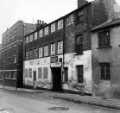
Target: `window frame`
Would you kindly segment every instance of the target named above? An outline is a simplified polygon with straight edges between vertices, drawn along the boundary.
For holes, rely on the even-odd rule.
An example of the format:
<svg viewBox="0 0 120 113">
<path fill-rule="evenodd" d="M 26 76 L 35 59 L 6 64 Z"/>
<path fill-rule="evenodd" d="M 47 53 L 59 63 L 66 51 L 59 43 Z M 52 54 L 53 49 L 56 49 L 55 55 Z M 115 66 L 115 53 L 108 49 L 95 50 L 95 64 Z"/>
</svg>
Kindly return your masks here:
<svg viewBox="0 0 120 113">
<path fill-rule="evenodd" d="M 98 44 L 99 48 L 107 48 L 111 47 L 110 42 L 110 30 L 108 29 L 106 30 L 105 30 L 98 32 Z"/>
<path fill-rule="evenodd" d="M 58 43 L 57 41 L 57 54 L 63 54 L 63 41 L 59 41 Z M 61 46 L 62 46 L 62 47 L 61 48 Z"/>
<path fill-rule="evenodd" d="M 106 62 L 101 62 L 103 63 L 99 63 L 100 67 L 100 80 L 110 81 L 111 80 L 111 76 L 110 71 L 110 69 L 111 71 L 110 66 L 111 68 L 110 63 Z"/>
<path fill-rule="evenodd" d="M 45 36 L 49 35 L 49 26 L 46 26 L 44 29 L 44 34 Z"/>
<path fill-rule="evenodd" d="M 38 54 L 39 58 L 41 58 L 43 57 L 43 47 L 40 47 L 39 50 L 39 56 Z M 41 53 L 41 54 L 40 55 L 40 53 Z"/>
<path fill-rule="evenodd" d="M 63 19 L 62 19 L 58 21 L 57 26 L 57 30 L 59 30 L 63 29 Z"/>
<path fill-rule="evenodd" d="M 54 56 L 56 53 L 56 43 L 51 43 L 50 48 L 50 52 L 51 56 Z"/>
<path fill-rule="evenodd" d="M 46 46 L 44 46 L 43 49 L 43 53 L 44 57 L 50 56 L 49 55 L 49 49 L 48 45 Z"/>
<path fill-rule="evenodd" d="M 52 33 L 56 31 L 56 23 L 52 23 L 50 27 L 51 31 L 51 33 Z"/>
</svg>

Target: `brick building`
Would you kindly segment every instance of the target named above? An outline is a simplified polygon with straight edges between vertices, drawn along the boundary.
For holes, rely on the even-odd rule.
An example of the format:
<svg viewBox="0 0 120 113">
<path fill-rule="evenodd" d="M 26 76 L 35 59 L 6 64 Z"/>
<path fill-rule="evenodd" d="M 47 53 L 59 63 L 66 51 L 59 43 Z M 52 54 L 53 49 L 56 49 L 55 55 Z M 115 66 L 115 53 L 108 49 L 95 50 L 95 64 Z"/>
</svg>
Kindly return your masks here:
<svg viewBox="0 0 120 113">
<path fill-rule="evenodd" d="M 38 29 L 31 33 L 25 36 L 24 53 L 24 62 L 23 67 L 24 71 L 23 78 L 23 82 L 26 87 L 35 87 L 51 89 L 56 90 L 56 91 L 64 89 L 65 90 L 69 90 L 83 92 L 87 93 L 92 94 L 93 90 L 92 65 L 92 61 L 91 40 L 91 28 L 94 26 L 104 22 L 108 20 L 109 16 L 106 10 L 105 5 L 103 2 L 86 2 L 86 0 L 83 4 L 83 0 L 80 0 L 82 5 L 79 5 L 79 8 L 64 16 L 48 24 L 40 29 Z"/>
<path fill-rule="evenodd" d="M 32 24 L 25 23 L 21 21 L 16 22 L 12 27 L 11 27 L 4 32 L 2 36 L 2 49 L 0 51 L 0 56 L 1 54 L 0 61 L 0 80 L 3 85 L 7 86 L 22 87 L 22 83 L 23 79 L 22 77 L 23 63 L 23 43 L 24 35 L 27 33 L 31 32 L 36 29 L 36 26 Z"/>
</svg>

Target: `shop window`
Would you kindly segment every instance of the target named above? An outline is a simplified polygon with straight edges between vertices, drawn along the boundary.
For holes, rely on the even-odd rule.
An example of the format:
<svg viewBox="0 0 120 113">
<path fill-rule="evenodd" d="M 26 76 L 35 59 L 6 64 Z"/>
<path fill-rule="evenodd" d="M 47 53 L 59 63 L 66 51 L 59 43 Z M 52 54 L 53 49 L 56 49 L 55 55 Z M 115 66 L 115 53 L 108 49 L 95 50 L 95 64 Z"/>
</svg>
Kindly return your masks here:
<svg viewBox="0 0 120 113">
<path fill-rule="evenodd" d="M 43 57 L 43 48 L 39 48 L 39 58 Z"/>
<path fill-rule="evenodd" d="M 38 79 L 42 79 L 42 68 L 38 68 Z"/>
<path fill-rule="evenodd" d="M 77 54 L 82 54 L 83 52 L 83 35 L 77 35 L 76 38 L 75 45 L 75 49 Z"/>
<path fill-rule="evenodd" d="M 73 14 L 69 15 L 66 19 L 66 26 L 68 26 L 74 24 L 74 15 Z"/>
<path fill-rule="evenodd" d="M 30 67 L 29 72 L 29 77 L 32 78 L 32 69 Z"/>
<path fill-rule="evenodd" d="M 100 70 L 101 76 L 101 80 L 110 80 L 110 63 L 100 63 Z"/>
<path fill-rule="evenodd" d="M 54 42 L 52 45 L 51 43 L 51 55 L 55 55 L 56 48 L 54 47 L 56 46 Z"/>
<path fill-rule="evenodd" d="M 79 65 L 78 67 L 77 65 L 77 76 L 78 80 L 77 78 L 78 82 L 79 83 L 83 83 L 84 82 L 83 73 L 83 65 Z"/>
<path fill-rule="evenodd" d="M 49 55 L 48 46 L 45 46 L 44 49 L 44 56 L 48 56 Z"/>
<path fill-rule="evenodd" d="M 106 31 L 102 31 L 98 33 L 98 40 L 99 42 L 98 41 L 99 47 L 99 48 L 103 48 L 110 47 L 110 31 L 108 30 L 104 30 Z"/>
<path fill-rule="evenodd" d="M 44 35 L 48 35 L 49 33 L 49 27 L 45 27 L 44 30 Z"/>
<path fill-rule="evenodd" d="M 61 20 L 59 20 L 58 23 L 58 30 L 63 29 L 63 19 Z"/>
<path fill-rule="evenodd" d="M 57 48 L 58 54 L 62 54 L 63 52 L 63 41 L 59 41 L 58 44 L 58 50 Z"/>
<path fill-rule="evenodd" d="M 44 75 L 44 79 L 48 79 L 48 68 L 46 67 L 43 68 Z"/>
<path fill-rule="evenodd" d="M 42 38 L 43 36 L 43 30 L 42 28 L 39 32 L 39 37 Z"/>
</svg>

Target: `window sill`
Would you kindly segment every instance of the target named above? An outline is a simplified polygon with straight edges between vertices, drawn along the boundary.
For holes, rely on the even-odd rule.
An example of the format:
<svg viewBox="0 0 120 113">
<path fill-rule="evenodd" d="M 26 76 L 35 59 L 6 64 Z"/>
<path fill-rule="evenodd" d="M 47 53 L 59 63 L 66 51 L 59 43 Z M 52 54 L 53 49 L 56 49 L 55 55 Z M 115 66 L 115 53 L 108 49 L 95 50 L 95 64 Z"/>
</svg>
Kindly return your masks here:
<svg viewBox="0 0 120 113">
<path fill-rule="evenodd" d="M 98 49 L 109 49 L 113 47 L 110 45 L 106 46 L 102 46 L 97 48 Z"/>
</svg>

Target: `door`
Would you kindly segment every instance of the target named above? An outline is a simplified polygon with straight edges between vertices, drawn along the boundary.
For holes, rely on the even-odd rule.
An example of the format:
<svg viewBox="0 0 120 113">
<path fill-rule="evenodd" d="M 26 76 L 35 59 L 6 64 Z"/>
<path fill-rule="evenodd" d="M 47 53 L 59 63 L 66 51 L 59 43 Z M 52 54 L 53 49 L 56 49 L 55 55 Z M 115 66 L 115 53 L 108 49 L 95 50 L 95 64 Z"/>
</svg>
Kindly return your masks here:
<svg viewBox="0 0 120 113">
<path fill-rule="evenodd" d="M 36 71 L 33 71 L 33 87 L 36 88 Z"/>
<path fill-rule="evenodd" d="M 52 79 L 53 85 L 52 90 L 55 91 L 62 91 L 62 84 L 61 80 L 62 82 L 61 77 L 61 68 L 51 68 L 52 72 Z"/>
<path fill-rule="evenodd" d="M 83 83 L 84 82 L 83 75 L 83 65 L 79 65 L 78 67 L 77 65 L 77 73 L 78 83 Z"/>
</svg>

